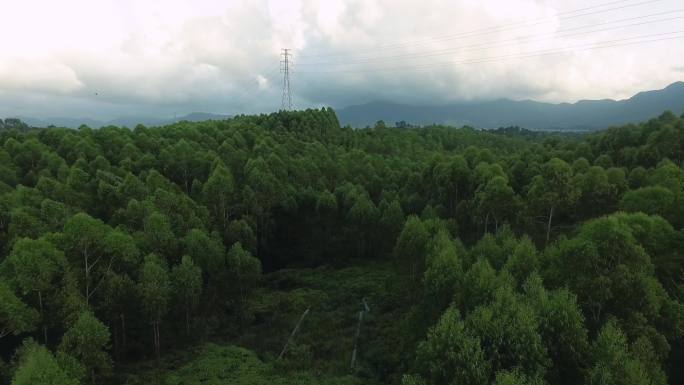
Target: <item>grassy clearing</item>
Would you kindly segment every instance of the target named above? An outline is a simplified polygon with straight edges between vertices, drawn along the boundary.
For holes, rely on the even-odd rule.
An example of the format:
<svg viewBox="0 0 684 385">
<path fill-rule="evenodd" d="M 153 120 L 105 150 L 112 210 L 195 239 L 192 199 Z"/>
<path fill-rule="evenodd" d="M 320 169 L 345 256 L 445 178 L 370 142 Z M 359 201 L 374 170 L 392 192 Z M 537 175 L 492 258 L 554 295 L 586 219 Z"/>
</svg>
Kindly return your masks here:
<svg viewBox="0 0 684 385">
<path fill-rule="evenodd" d="M 373 384 L 380 383 L 383 369 L 392 364 L 392 354 L 385 341 L 391 336 L 405 310 L 397 290 L 391 289 L 398 284 L 392 266 L 385 263 L 363 263 L 356 266 L 337 269 L 327 266 L 308 269 L 286 269 L 266 275 L 264 285 L 251 296 L 248 307 L 249 320 L 239 335 L 218 335 L 210 342 L 193 348 L 166 353 L 158 365 L 155 361 L 138 364 L 131 372 L 143 374 L 127 375 L 126 384 L 162 384 L 166 385 L 195 384 Z M 357 363 L 352 370 L 350 363 L 359 313 L 363 308 L 364 297 L 371 309 L 364 317 L 358 347 Z M 277 357 L 302 314 L 308 307 L 310 311 L 301 325 L 298 333 L 281 361 Z"/>
</svg>

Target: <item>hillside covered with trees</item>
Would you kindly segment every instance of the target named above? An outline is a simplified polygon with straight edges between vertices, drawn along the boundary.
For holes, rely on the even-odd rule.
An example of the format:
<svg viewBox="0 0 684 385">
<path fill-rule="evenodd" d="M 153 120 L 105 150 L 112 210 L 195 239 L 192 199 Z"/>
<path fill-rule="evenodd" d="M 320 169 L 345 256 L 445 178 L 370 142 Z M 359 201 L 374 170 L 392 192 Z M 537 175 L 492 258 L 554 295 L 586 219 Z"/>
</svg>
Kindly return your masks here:
<svg viewBox="0 0 684 385">
<path fill-rule="evenodd" d="M 467 385 L 676 384 L 684 380 L 684 118 L 667 112 L 655 119 L 584 135 L 534 133 L 516 128 L 488 131 L 440 126 L 398 128 L 379 123 L 368 129 L 341 128 L 331 108 L 236 117 L 221 121 L 181 122 L 161 127 L 31 129 L 14 120 L 0 124 L 0 384 L 23 385 L 130 384 L 338 384 Z"/>
</svg>

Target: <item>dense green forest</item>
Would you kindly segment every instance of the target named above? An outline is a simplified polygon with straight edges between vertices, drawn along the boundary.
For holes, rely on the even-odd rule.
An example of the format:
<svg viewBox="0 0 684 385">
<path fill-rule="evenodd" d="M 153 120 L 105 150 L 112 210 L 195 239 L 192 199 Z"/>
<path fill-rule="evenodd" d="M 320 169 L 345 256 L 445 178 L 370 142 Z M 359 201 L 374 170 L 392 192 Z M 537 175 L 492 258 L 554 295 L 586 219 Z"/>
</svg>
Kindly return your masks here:
<svg viewBox="0 0 684 385">
<path fill-rule="evenodd" d="M 667 112 L 649 121 L 584 135 L 532 132 L 517 128 L 482 131 L 467 127 L 390 127 L 381 122 L 364 130 L 340 126 L 333 109 L 321 109 L 235 117 L 224 121 L 182 122 L 162 127 L 31 129 L 12 119 L 0 125 L 0 384 L 25 385 L 127 384 L 299 384 L 506 385 L 529 384 L 654 385 L 684 383 L 684 118 Z"/>
</svg>

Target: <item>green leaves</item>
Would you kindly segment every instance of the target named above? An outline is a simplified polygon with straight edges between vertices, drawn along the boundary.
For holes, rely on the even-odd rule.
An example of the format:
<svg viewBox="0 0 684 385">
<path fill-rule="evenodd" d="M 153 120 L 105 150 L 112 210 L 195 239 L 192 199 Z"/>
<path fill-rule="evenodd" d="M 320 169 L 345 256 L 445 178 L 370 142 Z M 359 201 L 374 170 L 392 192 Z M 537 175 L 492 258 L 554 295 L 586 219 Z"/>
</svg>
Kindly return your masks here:
<svg viewBox="0 0 684 385">
<path fill-rule="evenodd" d="M 417 216 L 410 216 L 407 219 L 394 247 L 394 255 L 398 262 L 406 268 L 412 281 L 418 278 L 419 274 L 421 274 L 425 265 L 428 250 L 429 234 L 422 221 Z"/>
<path fill-rule="evenodd" d="M 44 347 L 39 345 L 34 342 L 25 343 L 21 351 L 18 362 L 18 366 L 11 383 L 13 385 L 79 385 L 78 379 L 72 377 L 66 369 L 60 366 L 58 362 L 52 354 Z"/>
<path fill-rule="evenodd" d="M 191 229 L 182 240 L 184 252 L 209 276 L 214 276 L 225 271 L 227 266 L 225 258 L 225 248 L 221 240 L 214 236 L 209 235 L 205 231 L 198 229 Z"/>
<path fill-rule="evenodd" d="M 500 222 L 509 221 L 513 219 L 519 205 L 519 199 L 510 186 L 506 178 L 501 176 L 495 176 L 485 184 L 475 193 L 475 199 L 481 218 L 483 216 L 485 232 L 487 232 L 488 224 L 491 216 L 497 230 Z"/>
<path fill-rule="evenodd" d="M 663 385 L 667 382 L 662 382 L 663 378 L 651 378 L 644 364 L 630 352 L 627 340 L 625 336 L 615 322 L 608 322 L 601 330 L 597 338 L 592 347 L 594 364 L 588 374 L 588 380 L 591 384 L 612 385 L 645 384 Z M 652 381 L 657 379 L 661 381 Z"/>
<path fill-rule="evenodd" d="M 422 342 L 418 348 L 417 355 L 417 360 L 425 378 L 432 384 L 463 384 L 484 385 L 488 383 L 491 368 L 482 348 L 480 339 L 466 330 L 465 324 L 456 309 L 450 308 L 442 316 L 435 327 L 429 331 L 426 341 Z"/>
<path fill-rule="evenodd" d="M 166 263 L 154 254 L 146 255 L 140 274 L 140 279 L 138 286 L 144 311 L 153 326 L 154 338 L 154 349 L 157 357 L 159 360 L 161 347 L 159 325 L 169 309 L 169 302 L 171 298 L 171 293 L 172 287 Z"/>
<path fill-rule="evenodd" d="M 186 333 L 189 333 L 190 325 L 190 312 L 196 307 L 199 302 L 202 289 L 202 271 L 200 267 L 195 266 L 190 256 L 183 256 L 180 264 L 172 268 L 171 275 L 171 282 L 174 295 L 185 313 L 186 323 Z"/>
<path fill-rule="evenodd" d="M 146 257 L 140 273 L 139 289 L 144 310 L 152 322 L 160 322 L 162 318 L 168 310 L 168 304 L 171 293 L 171 283 L 166 265 L 158 256 L 151 254 Z"/>
<path fill-rule="evenodd" d="M 0 278 L 0 338 L 10 335 L 18 335 L 24 333 L 33 331 L 39 319 L 39 315 L 37 311 L 23 303 L 15 294 L 8 284 L 4 280 L 4 278 Z"/>
<path fill-rule="evenodd" d="M 235 184 L 232 173 L 226 166 L 219 162 L 215 166 L 203 187 L 202 193 L 205 204 L 211 209 L 213 219 L 216 221 L 220 228 L 225 230 L 228 224 L 232 210 L 238 199 Z"/>
<path fill-rule="evenodd" d="M 110 330 L 88 311 L 84 311 L 80 315 L 77 320 L 65 333 L 59 346 L 60 351 L 73 357 L 79 361 L 83 366 L 90 379 L 91 383 L 96 384 L 98 379 L 109 374 L 111 370 L 111 359 L 105 350 L 108 346 L 110 338 Z"/>
<path fill-rule="evenodd" d="M 11 274 L 11 278 L 17 285 L 24 294 L 41 291 L 46 291 L 53 288 L 54 283 L 64 271 L 66 267 L 66 261 L 63 253 L 52 244 L 46 240 L 42 239 L 34 240 L 26 238 L 22 238 L 16 242 L 10 254 L 5 262 Z"/>
</svg>

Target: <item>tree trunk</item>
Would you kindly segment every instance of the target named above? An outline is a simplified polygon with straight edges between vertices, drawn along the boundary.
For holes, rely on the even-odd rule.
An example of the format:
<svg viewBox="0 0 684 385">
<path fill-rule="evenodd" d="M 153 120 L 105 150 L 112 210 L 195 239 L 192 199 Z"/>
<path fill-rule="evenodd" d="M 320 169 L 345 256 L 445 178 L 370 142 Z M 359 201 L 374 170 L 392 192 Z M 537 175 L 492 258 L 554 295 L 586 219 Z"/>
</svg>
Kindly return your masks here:
<svg viewBox="0 0 684 385">
<path fill-rule="evenodd" d="M 42 293 L 39 289 L 38 293 L 39 301 L 40 314 L 41 316 L 44 339 L 44 344 L 47 345 L 48 343 L 47 329 L 45 321 L 43 306 Z"/>
<path fill-rule="evenodd" d="M 126 334 L 125 317 L 123 313 L 120 313 L 120 317 L 122 330 L 122 347 L 125 351 L 126 345 Z"/>
<path fill-rule="evenodd" d="M 484 234 L 487 234 L 488 232 L 488 226 L 489 212 L 488 212 L 485 217 L 485 223 L 484 230 Z"/>
<path fill-rule="evenodd" d="M 89 279 L 89 274 L 90 270 L 89 261 L 88 251 L 87 246 L 83 251 L 85 270 L 84 268 L 85 280 L 85 287 L 86 291 L 85 295 L 86 307 L 88 307 L 89 303 L 90 294 Z"/>
<path fill-rule="evenodd" d="M 156 323 L 156 348 L 157 360 L 160 360 L 160 323 L 158 320 Z"/>
<path fill-rule="evenodd" d="M 186 329 L 186 333 L 189 337 L 190 333 L 189 314 L 189 306 L 186 305 L 185 317 Z"/>
<path fill-rule="evenodd" d="M 549 213 L 549 214 L 547 226 L 546 243 L 548 244 L 550 237 L 552 221 L 554 208 L 552 206 Z"/>
<path fill-rule="evenodd" d="M 158 362 L 160 359 L 160 352 L 159 331 L 159 322 L 154 320 L 153 325 L 154 343 L 155 355 Z"/>
</svg>

